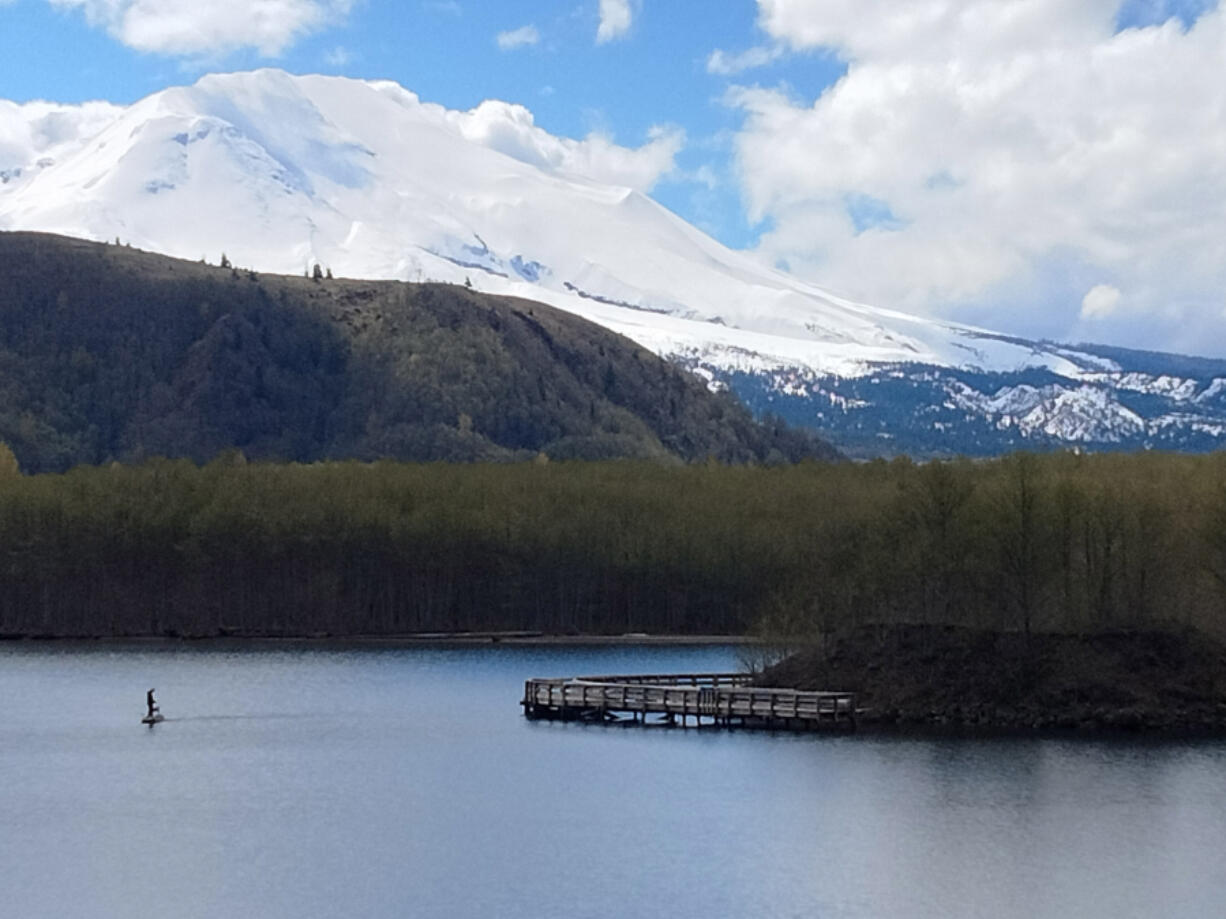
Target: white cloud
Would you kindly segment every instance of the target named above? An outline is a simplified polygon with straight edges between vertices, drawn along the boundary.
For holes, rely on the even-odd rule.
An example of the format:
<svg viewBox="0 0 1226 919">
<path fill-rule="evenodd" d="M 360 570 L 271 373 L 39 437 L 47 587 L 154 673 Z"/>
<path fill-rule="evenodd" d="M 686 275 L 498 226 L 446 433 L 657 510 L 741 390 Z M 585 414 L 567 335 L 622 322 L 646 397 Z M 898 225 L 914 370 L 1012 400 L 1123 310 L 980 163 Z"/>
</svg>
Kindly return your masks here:
<svg viewBox="0 0 1226 919">
<path fill-rule="evenodd" d="M 325 63 L 334 68 L 343 68 L 354 61 L 354 55 L 346 48 L 338 45 L 324 54 Z"/>
<path fill-rule="evenodd" d="M 56 160 L 62 155 L 76 150 L 84 138 L 92 137 L 115 120 L 124 109 L 108 102 L 89 102 L 79 105 L 68 105 L 39 101 L 20 105 L 0 99 L 0 170 L 18 168 L 27 169 L 42 159 Z"/>
<path fill-rule="evenodd" d="M 81 10 L 92 24 L 103 27 L 118 40 L 136 50 L 174 56 L 200 56 L 226 52 L 242 48 L 253 48 L 264 56 L 275 57 L 304 35 L 343 22 L 354 0 L 175 0 L 48 0 L 55 7 Z"/>
<path fill-rule="evenodd" d="M 719 187 L 721 183 L 717 174 L 713 167 L 708 164 L 702 164 L 696 169 L 686 175 L 685 179 L 696 184 L 703 186 L 709 191 L 713 191 Z"/>
<path fill-rule="evenodd" d="M 647 191 L 675 169 L 675 158 L 684 143 L 684 134 L 680 129 L 660 126 L 651 129 L 647 142 L 638 148 L 623 147 L 615 143 L 608 135 L 594 132 L 582 140 L 554 136 L 535 125 L 534 117 L 528 109 L 520 105 L 488 99 L 470 111 L 445 111 L 445 119 L 466 138 L 483 144 L 522 161 L 556 172 L 575 174 L 601 182 Z"/>
<path fill-rule="evenodd" d="M 498 47 L 503 50 L 510 50 L 539 44 L 540 36 L 537 26 L 529 24 L 516 29 L 499 33 L 496 39 Z"/>
<path fill-rule="evenodd" d="M 633 12 L 630 0 L 599 0 L 599 14 L 600 20 L 596 40 L 598 44 L 604 43 L 622 38 L 629 32 L 633 19 Z"/>
<path fill-rule="evenodd" d="M 784 56 L 786 50 L 779 45 L 753 47 L 736 54 L 717 49 L 710 54 L 706 63 L 706 72 L 721 75 L 735 75 L 751 69 L 762 67 L 774 62 Z"/>
<path fill-rule="evenodd" d="M 1080 315 L 1082 319 L 1091 320 L 1106 318 L 1115 312 L 1121 298 L 1121 290 L 1110 285 L 1099 284 L 1088 291 L 1083 299 Z"/>
<path fill-rule="evenodd" d="M 1055 334 L 1076 330 L 1083 293 L 1103 276 L 1127 293 L 1128 309 L 1104 314 L 1101 292 L 1086 315 L 1124 325 L 1139 314 L 1179 315 L 1221 335 L 1219 311 L 1226 278 L 1226 83 L 1221 77 L 1226 43 L 1226 7 L 1205 10 L 1190 26 L 1177 19 L 1145 28 L 1117 29 L 1118 0 L 760 0 L 759 23 L 770 39 L 794 50 L 831 49 L 849 65 L 846 75 L 817 98 L 798 99 L 783 90 L 739 88 L 727 97 L 746 117 L 735 141 L 739 174 L 749 213 L 767 227 L 759 245 L 765 255 L 847 294 L 878 303 L 945 315 L 991 303 L 1031 304 L 1031 314 L 1011 316 L 1004 326 L 1022 332 L 1041 321 Z"/>
</svg>

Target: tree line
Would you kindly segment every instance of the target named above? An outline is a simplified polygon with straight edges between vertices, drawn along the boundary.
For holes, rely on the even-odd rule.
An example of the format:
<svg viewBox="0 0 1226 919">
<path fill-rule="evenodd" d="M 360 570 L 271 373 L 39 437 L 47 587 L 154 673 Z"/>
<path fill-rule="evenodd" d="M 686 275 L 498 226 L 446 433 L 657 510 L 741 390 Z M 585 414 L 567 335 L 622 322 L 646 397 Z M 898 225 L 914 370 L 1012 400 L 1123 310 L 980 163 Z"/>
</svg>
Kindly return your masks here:
<svg viewBox="0 0 1226 919">
<path fill-rule="evenodd" d="M 0 455 L 0 634 L 16 636 L 397 634 L 434 631 L 535 630 L 553 633 L 740 633 L 756 629 L 782 635 L 888 622 L 948 623 L 1024 632 L 1184 625 L 1226 632 L 1226 456 L 1018 454 L 997 460 L 736 467 L 711 463 L 677 467 L 637 461 L 514 464 L 248 463 L 236 450 L 202 467 L 184 459 L 76 468 L 62 474 L 23 475 Z"/>
</svg>

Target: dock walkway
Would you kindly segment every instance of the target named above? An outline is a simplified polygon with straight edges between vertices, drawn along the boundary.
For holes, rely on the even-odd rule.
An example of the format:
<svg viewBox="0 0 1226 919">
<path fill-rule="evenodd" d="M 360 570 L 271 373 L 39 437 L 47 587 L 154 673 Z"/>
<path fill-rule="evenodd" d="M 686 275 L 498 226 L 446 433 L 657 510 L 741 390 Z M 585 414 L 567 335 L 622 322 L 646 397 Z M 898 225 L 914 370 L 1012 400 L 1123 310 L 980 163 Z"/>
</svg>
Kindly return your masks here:
<svg viewBox="0 0 1226 919">
<path fill-rule="evenodd" d="M 646 723 L 648 715 L 661 716 L 662 723 L 685 726 L 692 720 L 694 725 L 804 730 L 855 729 L 856 702 L 855 693 L 761 688 L 750 686 L 748 674 L 705 674 L 608 676 L 527 680 L 521 705 L 527 718 L 534 719 L 605 721 L 633 720 Z"/>
</svg>

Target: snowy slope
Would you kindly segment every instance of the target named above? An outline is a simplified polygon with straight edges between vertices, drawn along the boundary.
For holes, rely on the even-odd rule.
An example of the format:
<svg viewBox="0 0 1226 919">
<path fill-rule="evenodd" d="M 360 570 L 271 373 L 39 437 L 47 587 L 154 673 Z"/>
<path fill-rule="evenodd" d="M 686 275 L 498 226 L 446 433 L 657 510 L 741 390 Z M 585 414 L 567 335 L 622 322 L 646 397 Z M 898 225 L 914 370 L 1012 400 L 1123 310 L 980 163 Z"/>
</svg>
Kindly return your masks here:
<svg viewBox="0 0 1226 919">
<path fill-rule="evenodd" d="M 0 226 L 124 241 L 183 257 L 217 259 L 223 247 L 234 262 L 270 271 L 298 272 L 318 261 L 348 276 L 462 281 L 469 276 L 484 289 L 542 298 L 614 326 L 658 350 L 748 348 L 766 362 L 794 362 L 846 371 L 856 363 L 903 360 L 977 364 L 1003 370 L 1037 363 L 1068 371 L 1073 365 L 1059 355 L 969 334 L 969 330 L 849 303 L 758 263 L 715 242 L 640 193 L 557 172 L 499 149 L 497 139 L 469 137 L 463 116 L 426 103 L 395 85 L 270 71 L 206 77 L 191 87 L 166 90 L 114 114 L 109 124 L 85 123 L 76 149 L 60 147 L 15 167 L 23 172 L 0 193 Z"/>
<path fill-rule="evenodd" d="M 114 240 L 177 256 L 218 260 L 223 250 L 236 265 L 297 274 L 319 263 L 344 276 L 470 282 L 482 290 L 539 299 L 596 321 L 719 379 L 864 378 L 883 365 L 953 368 L 996 375 L 1038 370 L 1069 382 L 1064 392 L 1028 402 L 1027 429 L 1046 430 L 1043 405 L 1058 406 L 1062 431 L 1085 432 L 1074 417 L 1082 401 L 1092 413 L 1116 392 L 1109 380 L 1123 370 L 1114 360 L 849 302 L 728 249 L 640 193 L 568 172 L 540 146 L 523 140 L 534 132 L 527 111 L 493 101 L 467 114 L 425 103 L 396 84 L 264 71 L 205 77 L 193 86 L 167 89 L 124 109 L 102 103 L 84 107 L 0 104 L 0 229 L 42 230 L 95 239 Z M 980 403 L 960 392 L 965 409 L 988 414 L 1007 402 L 985 392 Z"/>
</svg>

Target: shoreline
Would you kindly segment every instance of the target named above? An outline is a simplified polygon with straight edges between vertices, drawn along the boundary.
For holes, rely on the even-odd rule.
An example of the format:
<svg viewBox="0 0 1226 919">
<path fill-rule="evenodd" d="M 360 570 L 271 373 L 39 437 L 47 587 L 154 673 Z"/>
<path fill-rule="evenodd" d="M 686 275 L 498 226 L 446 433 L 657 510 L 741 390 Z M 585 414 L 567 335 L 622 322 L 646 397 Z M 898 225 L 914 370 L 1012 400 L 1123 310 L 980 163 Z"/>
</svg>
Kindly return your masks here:
<svg viewBox="0 0 1226 919">
<path fill-rule="evenodd" d="M 1127 727 L 1097 723 L 1077 726 L 1042 725 L 1037 727 L 1025 725 L 977 725 L 950 723 L 858 720 L 855 736 L 895 740 L 1010 741 L 1035 739 L 1086 742 L 1120 742 L 1162 745 L 1173 742 L 1226 742 L 1226 725 L 1187 725 L 1164 727 L 1147 726 Z"/>
<path fill-rule="evenodd" d="M 756 685 L 856 692 L 864 709 L 857 719 L 862 730 L 956 736 L 1226 736 L 1226 647 L 1208 635 L 1186 631 L 1112 630 L 1084 634 L 1036 633 L 1028 636 L 951 626 L 898 625 L 860 628 L 829 639 L 828 644 L 788 657 L 759 677 Z"/>
<path fill-rule="evenodd" d="M 0 645 L 58 644 L 70 642 L 108 644 L 124 643 L 145 644 L 190 644 L 194 645 L 260 643 L 306 644 L 347 643 L 370 645 L 378 644 L 412 646 L 445 645 L 587 646 L 652 646 L 715 646 L 720 645 L 749 646 L 770 644 L 762 639 L 744 635 L 627 633 L 615 635 L 586 634 L 570 635 L 515 631 L 511 632 L 437 632 L 378 635 L 338 635 L 332 634 L 284 635 L 136 636 L 94 636 L 0 635 Z"/>
</svg>

